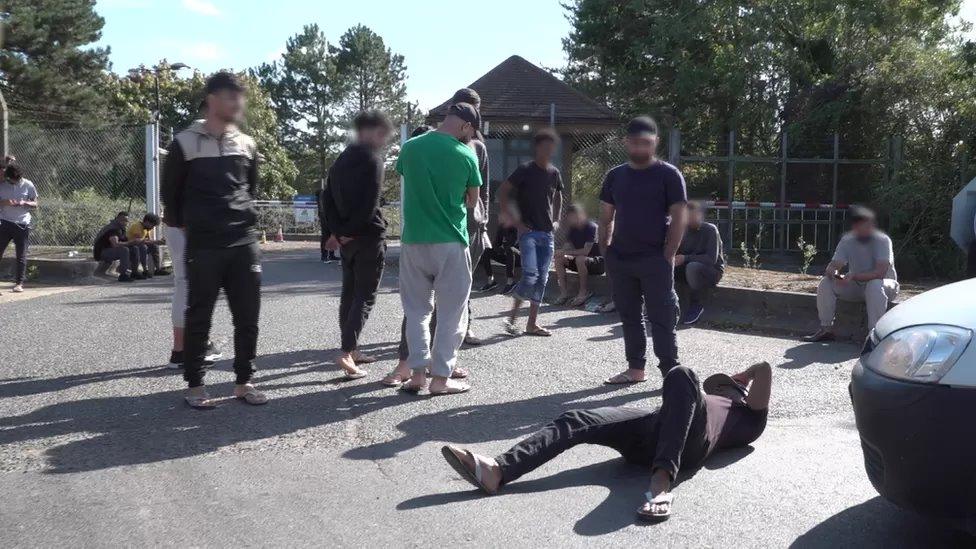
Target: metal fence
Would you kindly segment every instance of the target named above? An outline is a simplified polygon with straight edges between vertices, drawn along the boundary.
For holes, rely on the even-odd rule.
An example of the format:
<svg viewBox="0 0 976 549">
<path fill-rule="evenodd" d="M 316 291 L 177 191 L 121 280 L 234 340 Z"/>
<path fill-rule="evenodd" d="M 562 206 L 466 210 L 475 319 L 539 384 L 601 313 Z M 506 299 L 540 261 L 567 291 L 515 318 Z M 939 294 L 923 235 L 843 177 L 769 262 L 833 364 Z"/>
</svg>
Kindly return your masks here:
<svg viewBox="0 0 976 549">
<path fill-rule="evenodd" d="M 832 251 L 844 229 L 848 204 L 869 200 L 873 189 L 882 188 L 896 176 L 900 158 L 900 140 L 892 139 L 879 145 L 875 150 L 844 150 L 838 135 L 816 140 L 793 140 L 785 133 L 757 142 L 752 139 L 748 148 L 738 146 L 735 131 L 721 138 L 682 135 L 678 128 L 662 133 L 658 152 L 660 157 L 678 166 L 685 177 L 690 198 L 702 200 L 708 208 L 708 217 L 719 226 L 727 250 L 739 250 L 743 243 L 760 251 L 798 252 L 798 238 L 822 251 Z M 562 139 L 561 150 L 555 162 L 562 172 L 566 191 L 564 208 L 573 202 L 580 202 L 594 215 L 598 210 L 599 195 L 604 176 L 609 169 L 628 160 L 618 128 L 564 126 L 556 124 Z M 486 137 L 492 162 L 492 191 L 520 163 L 531 159 L 531 139 L 534 128 L 527 125 L 493 124 L 488 121 Z"/>
<path fill-rule="evenodd" d="M 24 176 L 35 184 L 40 198 L 30 238 L 31 245 L 89 248 L 97 232 L 120 211 L 143 212 L 146 206 L 145 179 L 145 131 L 143 126 L 124 126 L 100 129 L 66 128 L 48 128 L 27 124 L 12 124 L 9 130 L 9 150 L 23 170 Z"/>
</svg>

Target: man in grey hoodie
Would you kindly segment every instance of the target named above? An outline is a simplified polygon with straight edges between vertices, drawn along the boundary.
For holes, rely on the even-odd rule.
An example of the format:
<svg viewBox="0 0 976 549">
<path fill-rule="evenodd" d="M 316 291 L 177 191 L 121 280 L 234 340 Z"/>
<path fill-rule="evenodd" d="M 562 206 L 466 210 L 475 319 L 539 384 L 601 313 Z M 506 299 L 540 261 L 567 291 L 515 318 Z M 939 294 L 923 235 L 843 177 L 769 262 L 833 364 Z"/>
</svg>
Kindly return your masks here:
<svg viewBox="0 0 976 549">
<path fill-rule="evenodd" d="M 724 272 L 724 261 L 722 241 L 718 229 L 715 225 L 704 221 L 704 207 L 700 202 L 692 201 L 687 204 L 688 225 L 675 259 L 675 280 L 688 286 L 690 293 L 689 306 L 682 316 L 681 320 L 682 324 L 690 325 L 698 321 L 704 310 L 702 299 L 704 293 L 709 289 L 716 286 L 721 279 Z"/>
</svg>

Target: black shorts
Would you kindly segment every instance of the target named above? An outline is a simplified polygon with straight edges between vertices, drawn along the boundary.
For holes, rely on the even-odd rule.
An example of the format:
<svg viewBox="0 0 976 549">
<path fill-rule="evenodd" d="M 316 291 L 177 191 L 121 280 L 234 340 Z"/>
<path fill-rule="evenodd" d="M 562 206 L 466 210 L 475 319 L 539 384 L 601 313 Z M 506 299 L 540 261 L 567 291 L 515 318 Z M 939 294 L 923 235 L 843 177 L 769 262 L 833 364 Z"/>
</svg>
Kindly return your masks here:
<svg viewBox="0 0 976 549">
<path fill-rule="evenodd" d="M 606 268 L 604 258 L 600 256 L 590 256 L 586 258 L 586 265 L 587 273 L 591 275 L 601 275 L 606 272 Z M 574 258 L 564 256 L 564 264 L 567 270 L 573 272 L 579 272 Z"/>
</svg>

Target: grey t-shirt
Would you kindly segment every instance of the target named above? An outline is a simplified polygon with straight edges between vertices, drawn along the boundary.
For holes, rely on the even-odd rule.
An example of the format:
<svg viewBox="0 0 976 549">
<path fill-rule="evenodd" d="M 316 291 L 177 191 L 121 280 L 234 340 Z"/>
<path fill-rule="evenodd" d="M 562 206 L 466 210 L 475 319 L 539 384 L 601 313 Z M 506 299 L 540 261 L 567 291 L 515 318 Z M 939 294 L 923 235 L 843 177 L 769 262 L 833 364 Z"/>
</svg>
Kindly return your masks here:
<svg viewBox="0 0 976 549">
<path fill-rule="evenodd" d="M 894 258 L 892 242 L 889 236 L 879 231 L 871 237 L 862 241 L 849 232 L 842 237 L 836 248 L 832 261 L 847 264 L 849 273 L 856 274 L 872 271 L 878 261 L 887 261 L 890 265 L 884 278 L 898 280 L 894 266 Z"/>
<path fill-rule="evenodd" d="M 37 201 L 37 193 L 34 184 L 25 178 L 21 178 L 19 182 L 13 184 L 8 180 L 0 181 L 0 200 L 10 200 L 33 201 Z M 31 222 L 31 208 L 23 206 L 0 205 L 0 220 L 26 225 Z"/>
</svg>

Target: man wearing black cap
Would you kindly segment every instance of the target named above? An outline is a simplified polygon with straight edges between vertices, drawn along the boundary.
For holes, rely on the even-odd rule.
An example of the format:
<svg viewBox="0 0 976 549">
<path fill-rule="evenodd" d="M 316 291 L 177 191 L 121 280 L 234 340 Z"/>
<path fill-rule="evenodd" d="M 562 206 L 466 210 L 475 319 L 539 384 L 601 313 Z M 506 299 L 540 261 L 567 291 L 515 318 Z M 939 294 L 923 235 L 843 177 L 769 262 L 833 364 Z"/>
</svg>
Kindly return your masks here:
<svg viewBox="0 0 976 549">
<path fill-rule="evenodd" d="M 432 377 L 429 388 L 431 394 L 453 394 L 467 391 L 470 386 L 451 378 L 456 362 L 456 356 L 467 326 L 467 302 L 471 287 L 471 262 L 468 250 L 467 208 L 474 207 L 479 198 L 478 189 L 482 184 L 477 158 L 466 142 L 474 136 L 478 122 L 478 111 L 468 103 L 452 104 L 445 119 L 438 129 L 407 141 L 403 146 L 397 161 L 397 171 L 403 176 L 402 197 L 403 233 L 401 239 L 400 270 L 400 294 L 406 320 L 406 333 L 409 350 L 408 364 L 413 373 L 410 381 L 402 386 L 404 390 L 419 391 L 427 386 L 426 369 L 430 370 Z M 435 298 L 438 321 L 431 348 L 429 324 Z"/>
<path fill-rule="evenodd" d="M 491 248 L 491 243 L 487 230 L 489 218 L 490 201 L 489 190 L 489 156 L 480 131 L 481 122 L 480 109 L 481 100 L 480 95 L 474 90 L 467 87 L 457 90 L 452 98 L 452 103 L 466 103 L 472 105 L 478 112 L 478 120 L 474 137 L 468 141 L 478 160 L 479 170 L 483 183 L 479 190 L 479 199 L 475 206 L 468 209 L 469 254 L 473 265 L 478 265 L 483 254 Z M 482 340 L 475 335 L 471 328 L 471 303 L 469 298 L 468 305 L 468 319 L 464 341 L 467 345 L 482 345 Z M 462 368 L 456 368 L 454 374 L 456 378 L 466 376 L 466 370 Z"/>
<path fill-rule="evenodd" d="M 600 244 L 612 284 L 613 299 L 621 318 L 628 369 L 606 380 L 606 384 L 631 384 L 645 381 L 646 345 L 645 315 L 650 324 L 653 347 L 662 376 L 678 364 L 676 329 L 678 313 L 677 297 L 674 290 L 674 262 L 685 228 L 685 207 L 687 199 L 684 179 L 677 168 L 657 158 L 658 132 L 656 123 L 650 117 L 642 116 L 632 119 L 627 126 L 625 141 L 629 162 L 613 168 L 606 175 L 600 196 L 601 202 Z"/>
<path fill-rule="evenodd" d="M 261 268 L 255 225 L 256 215 L 252 202 L 256 191 L 259 156 L 253 139 L 238 130 L 236 124 L 242 120 L 245 108 L 244 87 L 233 73 L 219 71 L 207 80 L 205 117 L 177 135 L 168 151 L 161 191 L 166 223 L 171 226 L 185 227 L 186 241 L 185 261 L 188 285 L 188 300 L 186 316 L 184 379 L 190 384 L 185 401 L 194 408 L 211 408 L 215 405 L 203 386 L 203 369 L 213 311 L 220 289 L 224 289 L 233 319 L 236 381 L 234 396 L 250 404 L 264 404 L 268 399 L 251 384 L 257 345 Z"/>
</svg>

